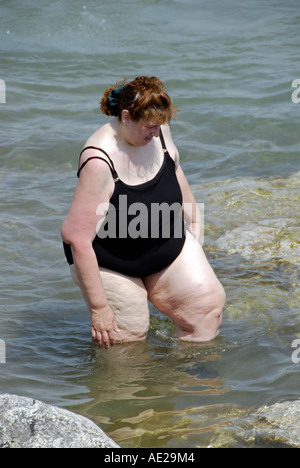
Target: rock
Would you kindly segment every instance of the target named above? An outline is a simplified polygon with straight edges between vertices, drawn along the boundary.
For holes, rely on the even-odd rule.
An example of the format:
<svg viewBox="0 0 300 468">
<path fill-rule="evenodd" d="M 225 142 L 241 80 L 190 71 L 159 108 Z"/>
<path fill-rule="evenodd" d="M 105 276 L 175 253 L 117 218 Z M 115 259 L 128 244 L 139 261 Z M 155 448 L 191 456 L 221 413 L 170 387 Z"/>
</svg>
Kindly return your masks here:
<svg viewBox="0 0 300 468">
<path fill-rule="evenodd" d="M 234 421 L 224 429 L 215 434 L 210 446 L 212 448 L 251 448 L 300 448 L 300 401 L 287 402 L 277 403 L 273 405 L 260 408 L 256 411 Z"/>
<path fill-rule="evenodd" d="M 88 419 L 64 409 L 58 408 L 33 399 L 14 395 L 5 394 L 0 396 L 0 448 L 119 448 L 119 446 L 112 440 L 94 423 Z"/>
<path fill-rule="evenodd" d="M 278 259 L 289 262 L 293 264 L 300 264 L 300 245 L 296 235 L 296 228 L 291 227 L 288 220 L 279 220 L 269 219 L 264 221 L 258 220 L 256 223 L 248 222 L 227 232 L 216 241 L 216 246 L 221 250 L 226 251 L 230 254 L 239 254 L 246 259 L 256 263 L 269 262 L 273 259 Z"/>
</svg>

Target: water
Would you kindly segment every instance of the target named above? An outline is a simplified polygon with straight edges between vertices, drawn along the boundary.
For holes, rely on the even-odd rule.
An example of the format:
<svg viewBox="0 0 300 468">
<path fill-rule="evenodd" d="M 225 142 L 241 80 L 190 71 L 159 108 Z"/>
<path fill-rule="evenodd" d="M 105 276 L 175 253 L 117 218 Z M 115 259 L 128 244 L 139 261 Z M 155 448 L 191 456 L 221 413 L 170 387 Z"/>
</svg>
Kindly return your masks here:
<svg viewBox="0 0 300 468">
<path fill-rule="evenodd" d="M 292 102 L 292 82 L 299 77 L 299 6 L 297 0 L 204 1 L 200 0 L 130 0 L 54 2 L 2 0 L 0 8 L 0 78 L 6 83 L 6 103 L 0 103 L 1 299 L 0 338 L 5 344 L 5 363 L 0 364 L 0 391 L 28 396 L 71 409 L 92 419 L 124 447 L 208 447 L 217 431 L 225 427 L 228 421 L 264 404 L 297 399 L 299 395 L 299 364 L 292 361 L 292 342 L 300 336 L 299 309 L 299 262 L 300 143 L 299 134 L 300 105 Z M 148 342 L 116 347 L 108 352 L 100 351 L 91 343 L 88 312 L 79 292 L 71 281 L 61 247 L 60 228 L 69 206 L 76 182 L 77 158 L 86 138 L 107 119 L 98 112 L 98 102 L 105 88 L 122 77 L 132 78 L 141 74 L 157 75 L 162 79 L 180 112 L 172 126 L 173 137 L 181 155 L 181 162 L 198 201 L 205 204 L 205 250 L 227 292 L 227 302 L 220 337 L 205 345 L 178 344 L 173 338 L 173 324 L 153 309 Z"/>
</svg>

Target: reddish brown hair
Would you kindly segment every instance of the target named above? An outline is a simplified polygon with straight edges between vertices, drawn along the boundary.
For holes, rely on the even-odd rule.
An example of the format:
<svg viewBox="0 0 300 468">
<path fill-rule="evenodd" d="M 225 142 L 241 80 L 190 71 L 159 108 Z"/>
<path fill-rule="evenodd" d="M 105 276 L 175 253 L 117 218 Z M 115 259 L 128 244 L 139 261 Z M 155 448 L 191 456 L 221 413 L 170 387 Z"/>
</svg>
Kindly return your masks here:
<svg viewBox="0 0 300 468">
<path fill-rule="evenodd" d="M 100 102 L 102 113 L 109 116 L 115 116 L 121 119 L 122 110 L 128 110 L 133 121 L 145 120 L 161 124 L 168 122 L 173 118 L 176 112 L 173 106 L 170 98 L 164 89 L 164 85 L 159 78 L 153 77 L 140 76 L 128 83 L 124 80 L 109 88 L 105 92 Z M 117 101 L 114 105 L 111 105 L 110 96 L 112 91 L 118 89 L 122 84 L 124 87 L 119 93 Z"/>
</svg>

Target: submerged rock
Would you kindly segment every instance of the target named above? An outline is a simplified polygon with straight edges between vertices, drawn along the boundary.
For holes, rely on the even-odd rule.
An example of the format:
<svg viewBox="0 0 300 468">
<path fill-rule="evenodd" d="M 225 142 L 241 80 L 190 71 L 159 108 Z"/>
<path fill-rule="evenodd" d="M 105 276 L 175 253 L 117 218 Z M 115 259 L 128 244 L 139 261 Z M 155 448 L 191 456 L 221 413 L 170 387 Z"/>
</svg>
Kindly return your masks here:
<svg viewBox="0 0 300 468">
<path fill-rule="evenodd" d="M 292 221 L 282 220 L 276 220 L 270 219 L 268 220 L 245 223 L 243 226 L 237 227 L 227 232 L 216 241 L 216 246 L 220 249 L 232 254 L 238 253 L 248 260 L 254 262 L 265 263 L 269 262 L 273 259 L 290 262 L 294 264 L 300 264 L 300 243 L 297 234 L 296 222 L 292 225 Z"/>
<path fill-rule="evenodd" d="M 58 408 L 33 399 L 14 395 L 5 394 L 0 396 L 0 448 L 118 448 L 119 446 L 104 433 L 98 426 L 88 419 L 64 409 Z"/>
<path fill-rule="evenodd" d="M 300 215 L 298 207 L 300 202 L 300 171 L 285 177 L 255 178 L 251 177 L 242 177 L 230 179 L 218 184 L 210 182 L 200 186 L 192 186 L 197 200 L 202 201 L 205 192 L 205 237 L 211 235 L 215 238 L 213 247 L 230 254 L 237 254 L 254 263 L 263 264 L 273 260 L 289 262 L 293 265 L 300 265 L 299 223 Z M 204 245 L 207 249 L 207 238 Z"/>
<path fill-rule="evenodd" d="M 286 448 L 300 448 L 300 401 L 294 401 L 292 402 L 285 402 L 279 403 L 269 406 L 265 406 L 250 414 L 234 421 L 224 429 L 217 432 L 214 436 L 210 446 L 212 448 Z"/>
</svg>

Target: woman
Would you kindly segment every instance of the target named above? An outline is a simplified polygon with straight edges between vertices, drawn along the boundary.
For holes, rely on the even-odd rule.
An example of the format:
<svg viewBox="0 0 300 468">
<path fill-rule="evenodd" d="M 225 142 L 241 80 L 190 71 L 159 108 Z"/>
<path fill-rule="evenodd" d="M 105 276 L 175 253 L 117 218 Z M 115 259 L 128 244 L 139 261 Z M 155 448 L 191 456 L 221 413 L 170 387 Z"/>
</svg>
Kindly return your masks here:
<svg viewBox="0 0 300 468">
<path fill-rule="evenodd" d="M 177 326 L 177 337 L 183 340 L 197 342 L 212 340 L 218 333 L 225 299 L 224 290 L 207 261 L 199 242 L 200 233 L 197 206 L 186 178 L 180 166 L 178 152 L 173 142 L 168 124 L 174 115 L 175 111 L 162 83 L 158 78 L 141 76 L 130 82 L 120 83 L 106 90 L 101 101 L 101 112 L 114 118 L 100 128 L 88 139 L 80 156 L 78 176 L 79 180 L 69 212 L 62 228 L 65 253 L 71 269 L 72 278 L 80 287 L 91 314 L 91 331 L 93 340 L 101 347 L 108 348 L 116 343 L 145 340 L 149 327 L 148 300 L 162 313 L 171 318 Z"/>
</svg>

